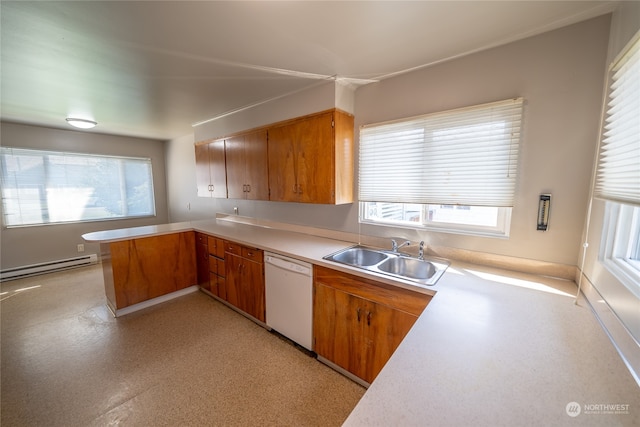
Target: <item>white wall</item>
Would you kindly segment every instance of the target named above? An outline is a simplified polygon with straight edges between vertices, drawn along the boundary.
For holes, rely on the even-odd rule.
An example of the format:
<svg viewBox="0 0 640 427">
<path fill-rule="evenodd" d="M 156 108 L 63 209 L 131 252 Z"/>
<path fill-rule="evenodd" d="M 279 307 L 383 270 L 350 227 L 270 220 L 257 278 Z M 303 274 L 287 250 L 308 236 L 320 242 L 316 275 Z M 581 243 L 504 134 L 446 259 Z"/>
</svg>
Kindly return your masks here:
<svg viewBox="0 0 640 427">
<path fill-rule="evenodd" d="M 0 270 L 79 256 L 77 244 L 85 244 L 85 254 L 99 253 L 99 245 L 84 242 L 80 235 L 88 232 L 163 223 L 168 222 L 165 170 L 164 145 L 162 141 L 128 137 L 105 135 L 97 133 L 57 129 L 2 122 L 0 128 L 0 142 L 3 146 L 49 150 L 138 157 L 150 157 L 152 162 L 156 208 L 156 217 L 152 218 L 37 226 L 33 227 L 4 228 L 0 229 Z"/>
<path fill-rule="evenodd" d="M 589 191 L 589 179 L 598 129 L 609 22 L 609 15 L 432 67 L 375 85 L 364 87 L 357 92 L 356 125 L 371 123 L 521 96 L 525 98 L 524 121 L 519 172 L 509 240 L 483 238 L 439 233 L 425 233 L 426 240 L 431 244 L 571 265 L 576 265 Z M 543 193 L 552 193 L 552 203 L 549 231 L 536 231 L 538 196 Z"/>
<path fill-rule="evenodd" d="M 186 180 L 184 191 L 174 191 L 169 198 L 171 220 L 176 221 L 198 217 L 212 218 L 216 212 L 233 213 L 233 206 L 238 206 L 242 215 L 350 232 L 424 240 L 432 244 L 576 266 L 589 193 L 589 183 L 598 131 L 610 19 L 608 15 L 548 33 L 361 87 L 355 93 L 356 142 L 360 125 L 520 96 L 526 100 L 520 171 L 510 239 L 472 237 L 440 233 L 359 226 L 357 203 L 343 206 L 326 206 L 229 200 L 196 200 L 193 143 L 186 138 L 168 142 L 168 180 Z M 243 127 L 248 128 L 285 118 L 281 116 L 300 111 L 301 116 L 317 105 L 316 111 L 326 108 L 326 95 L 298 93 L 295 100 L 279 100 L 274 104 L 261 106 L 261 113 L 246 112 L 234 118 L 210 122 L 196 130 L 196 140 L 220 136 Z M 536 231 L 537 200 L 540 193 L 553 193 L 553 201 L 549 232 Z M 186 211 L 187 203 L 191 203 L 192 211 Z M 174 154 L 182 160 L 173 161 Z"/>
</svg>

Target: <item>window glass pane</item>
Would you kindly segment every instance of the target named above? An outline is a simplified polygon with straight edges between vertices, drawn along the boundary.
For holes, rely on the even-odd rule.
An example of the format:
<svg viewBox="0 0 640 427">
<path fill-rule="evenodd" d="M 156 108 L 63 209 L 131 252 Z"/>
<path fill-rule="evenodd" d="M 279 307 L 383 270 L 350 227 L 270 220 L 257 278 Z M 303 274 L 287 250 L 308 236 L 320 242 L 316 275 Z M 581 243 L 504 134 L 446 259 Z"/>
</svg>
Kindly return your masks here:
<svg viewBox="0 0 640 427">
<path fill-rule="evenodd" d="M 90 155 L 33 150 L 17 149 L 2 147 L 0 152 L 2 168 L 2 195 L 5 226 L 14 226 L 110 219 L 155 215 L 155 204 L 153 194 L 151 161 L 147 158 L 133 158 Z"/>
<path fill-rule="evenodd" d="M 362 222 L 423 228 L 456 233 L 500 237 L 507 237 L 509 233 L 510 213 L 510 208 L 466 206 L 460 205 L 431 205 L 400 203 L 374 202 L 361 202 L 360 207 L 360 217 Z"/>
<path fill-rule="evenodd" d="M 365 217 L 366 219 L 390 222 L 398 222 L 421 223 L 422 204 L 416 204 L 392 203 L 378 202 L 365 203 L 366 207 Z"/>
<path fill-rule="evenodd" d="M 465 224 L 479 226 L 496 227 L 498 222 L 498 207 L 487 207 L 443 205 L 428 205 L 429 214 L 428 215 L 429 221 L 444 223 L 459 224 Z"/>
</svg>

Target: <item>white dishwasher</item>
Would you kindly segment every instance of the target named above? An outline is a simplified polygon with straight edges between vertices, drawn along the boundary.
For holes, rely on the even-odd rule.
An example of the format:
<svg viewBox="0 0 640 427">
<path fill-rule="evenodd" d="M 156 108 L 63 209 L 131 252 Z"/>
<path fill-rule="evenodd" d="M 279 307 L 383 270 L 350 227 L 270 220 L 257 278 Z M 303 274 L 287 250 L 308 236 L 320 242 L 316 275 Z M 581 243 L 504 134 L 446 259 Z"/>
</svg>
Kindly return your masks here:
<svg viewBox="0 0 640 427">
<path fill-rule="evenodd" d="M 265 288 L 266 310 L 266 324 L 273 329 L 307 349 L 312 351 L 312 276 L 313 268 L 311 264 L 295 259 L 286 257 L 275 253 L 265 252 Z"/>
</svg>

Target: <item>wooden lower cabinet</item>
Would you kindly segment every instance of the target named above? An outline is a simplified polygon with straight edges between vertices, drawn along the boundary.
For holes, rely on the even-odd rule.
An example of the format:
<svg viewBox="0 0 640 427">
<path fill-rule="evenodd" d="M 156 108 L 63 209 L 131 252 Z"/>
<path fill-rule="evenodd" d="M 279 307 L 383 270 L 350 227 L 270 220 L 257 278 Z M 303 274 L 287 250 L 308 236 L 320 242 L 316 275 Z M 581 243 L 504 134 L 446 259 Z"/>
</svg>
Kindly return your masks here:
<svg viewBox="0 0 640 427">
<path fill-rule="evenodd" d="M 392 286 L 329 269 L 316 266 L 314 270 L 314 352 L 369 383 L 373 381 L 404 338 L 430 300 L 432 296 Z"/>
<path fill-rule="evenodd" d="M 257 249 L 244 246 L 231 242 L 226 242 L 225 262 L 226 280 L 226 299 L 229 303 L 253 317 L 265 323 L 265 293 L 263 251 Z"/>
</svg>

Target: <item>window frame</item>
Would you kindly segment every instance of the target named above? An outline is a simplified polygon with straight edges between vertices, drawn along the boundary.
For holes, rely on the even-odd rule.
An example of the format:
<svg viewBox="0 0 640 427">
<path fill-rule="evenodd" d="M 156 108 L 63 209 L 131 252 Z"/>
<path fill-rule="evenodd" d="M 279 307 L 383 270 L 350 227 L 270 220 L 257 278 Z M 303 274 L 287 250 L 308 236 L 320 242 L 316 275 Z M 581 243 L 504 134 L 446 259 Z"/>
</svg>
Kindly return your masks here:
<svg viewBox="0 0 640 427">
<path fill-rule="evenodd" d="M 640 298 L 640 260 L 630 259 L 631 253 L 640 243 L 640 207 L 611 201 L 607 201 L 605 205 L 605 214 L 603 227 L 602 240 L 600 247 L 599 259 L 606 269 L 612 274 L 630 291 L 638 298 Z"/>
<path fill-rule="evenodd" d="M 494 207 L 498 210 L 495 227 L 447 222 L 441 222 L 433 221 L 428 219 L 428 211 L 431 204 L 422 204 L 421 209 L 420 222 L 415 222 L 396 220 L 373 219 L 367 215 L 369 203 L 378 203 L 361 201 L 359 204 L 359 222 L 362 224 L 387 227 L 393 227 L 415 229 L 453 234 L 498 238 L 509 238 L 512 209 L 509 207 Z M 464 205 L 453 205 L 452 206 L 461 207 Z"/>
<path fill-rule="evenodd" d="M 6 208 L 5 199 L 5 189 L 12 188 L 5 184 L 5 170 L 0 175 L 0 191 L 2 215 L 1 222 L 3 228 L 5 229 L 73 224 L 93 222 L 113 221 L 130 219 L 151 218 L 157 216 L 156 198 L 154 186 L 153 163 L 150 157 L 123 156 L 69 151 L 59 151 L 48 149 L 42 149 L 22 147 L 12 147 L 4 146 L 0 148 L 0 163 L 4 164 L 4 155 L 12 156 L 14 149 L 17 153 L 24 152 L 29 152 L 38 153 L 33 157 L 41 156 L 42 159 L 47 156 L 72 157 L 97 160 L 104 159 L 115 159 L 125 163 L 127 160 L 138 161 L 143 161 L 148 169 L 148 190 L 150 213 L 131 214 L 129 209 L 126 215 L 114 216 L 90 217 L 77 219 L 61 220 L 49 220 L 37 222 L 26 222 L 23 220 L 18 223 L 10 224 L 7 220 L 9 213 Z M 41 185 L 46 193 L 50 188 L 63 190 L 68 187 L 62 186 L 57 188 L 48 186 L 47 182 Z M 46 205 L 46 212 L 40 204 L 40 212 L 48 216 L 50 213 L 50 207 Z M 17 199 L 15 203 L 21 203 Z M 119 166 L 123 167 L 124 163 Z"/>
<path fill-rule="evenodd" d="M 521 97 L 378 123 L 360 126 L 359 185 L 359 223 L 422 229 L 457 234 L 504 238 L 509 238 L 512 211 L 515 203 L 525 99 Z M 429 208 L 438 205 L 465 207 L 484 207 L 496 209 L 495 225 L 487 226 L 474 223 L 435 221 L 430 219 Z M 378 203 L 397 204 L 401 210 L 404 205 L 421 205 L 419 222 L 372 217 L 369 213 L 375 210 L 369 205 Z"/>
</svg>

